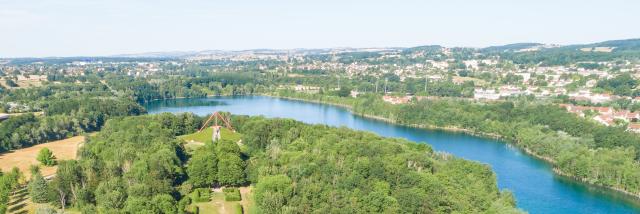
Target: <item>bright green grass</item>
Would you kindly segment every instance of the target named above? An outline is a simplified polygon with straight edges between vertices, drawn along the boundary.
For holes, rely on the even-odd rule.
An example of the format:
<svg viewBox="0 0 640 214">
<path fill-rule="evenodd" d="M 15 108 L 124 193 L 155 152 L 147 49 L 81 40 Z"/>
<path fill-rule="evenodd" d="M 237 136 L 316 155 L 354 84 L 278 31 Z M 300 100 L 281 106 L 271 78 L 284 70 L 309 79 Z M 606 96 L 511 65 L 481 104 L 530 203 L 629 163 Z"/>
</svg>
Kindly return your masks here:
<svg viewBox="0 0 640 214">
<path fill-rule="evenodd" d="M 201 132 L 196 132 L 191 134 L 179 136 L 178 138 L 182 139 L 189 142 L 189 141 L 193 141 L 203 143 L 211 143 L 211 138 L 213 131 L 214 130 L 210 127 L 207 128 Z M 230 140 L 234 142 L 238 142 L 241 138 L 241 135 L 226 128 L 222 127 L 221 130 L 221 138 Z"/>
</svg>

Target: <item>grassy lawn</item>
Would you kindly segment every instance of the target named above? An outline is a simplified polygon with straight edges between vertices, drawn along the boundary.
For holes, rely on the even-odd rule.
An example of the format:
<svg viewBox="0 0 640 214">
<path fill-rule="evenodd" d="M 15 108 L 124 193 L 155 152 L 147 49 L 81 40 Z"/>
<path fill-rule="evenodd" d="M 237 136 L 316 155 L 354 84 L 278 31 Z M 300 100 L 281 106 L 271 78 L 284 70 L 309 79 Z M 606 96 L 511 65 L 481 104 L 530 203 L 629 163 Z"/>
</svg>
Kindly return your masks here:
<svg viewBox="0 0 640 214">
<path fill-rule="evenodd" d="M 242 201 L 225 201 L 223 192 L 211 192 L 210 202 L 205 202 L 193 203 L 191 206 L 197 206 L 201 214 L 236 214 L 236 207 L 240 204 L 243 208 L 243 213 L 247 214 L 250 213 L 256 213 L 255 205 L 253 200 L 252 191 L 252 187 L 239 187 L 242 197 Z M 187 210 L 191 211 L 190 207 Z"/>
<path fill-rule="evenodd" d="M 178 138 L 188 141 L 193 141 L 203 143 L 207 143 L 211 142 L 211 137 L 213 133 L 213 128 L 209 127 L 202 131 L 203 132 L 198 132 L 186 135 L 179 136 Z M 241 135 L 226 128 L 222 127 L 221 130 L 221 138 L 224 139 L 228 139 L 234 142 L 236 142 L 240 140 L 241 139 Z"/>
<path fill-rule="evenodd" d="M 191 205 L 194 206 L 198 206 L 201 214 L 235 214 L 234 211 L 234 206 L 239 203 L 241 202 L 228 202 L 224 200 L 224 193 L 219 193 L 215 192 L 217 193 L 212 193 L 211 200 L 212 201 L 206 202 L 195 203 Z"/>
</svg>

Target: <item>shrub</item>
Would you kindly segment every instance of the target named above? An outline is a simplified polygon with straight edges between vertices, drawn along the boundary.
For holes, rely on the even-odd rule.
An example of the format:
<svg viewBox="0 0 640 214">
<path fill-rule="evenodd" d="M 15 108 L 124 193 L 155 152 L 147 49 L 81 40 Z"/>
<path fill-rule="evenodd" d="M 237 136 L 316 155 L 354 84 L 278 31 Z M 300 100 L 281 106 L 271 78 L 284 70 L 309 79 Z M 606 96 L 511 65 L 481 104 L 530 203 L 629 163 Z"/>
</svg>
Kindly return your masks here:
<svg viewBox="0 0 640 214">
<path fill-rule="evenodd" d="M 194 205 L 193 207 L 192 205 L 192 212 L 190 213 L 195 214 L 199 214 L 199 207 Z"/>
<path fill-rule="evenodd" d="M 34 174 L 32 179 L 29 184 L 29 193 L 32 201 L 36 203 L 44 203 L 49 202 L 49 189 L 48 184 L 44 178 L 40 173 L 35 173 L 37 174 Z"/>
<path fill-rule="evenodd" d="M 56 158 L 53 154 L 49 149 L 45 147 L 40 150 L 36 159 L 44 165 L 47 166 L 52 166 L 56 164 Z"/>
<path fill-rule="evenodd" d="M 50 207 L 46 205 L 42 205 L 38 207 L 37 206 L 35 213 L 40 214 L 53 214 L 57 213 L 57 211 Z"/>
<path fill-rule="evenodd" d="M 186 210 L 187 206 L 191 204 L 191 198 L 187 197 L 184 197 L 179 201 L 177 205 L 178 211 L 179 214 L 184 214 Z"/>
<path fill-rule="evenodd" d="M 206 202 L 210 201 L 210 190 L 207 188 L 197 188 L 199 189 L 195 189 L 191 196 L 193 201 L 196 202 Z"/>
<path fill-rule="evenodd" d="M 240 191 L 236 188 L 226 188 L 223 190 L 224 194 L 225 201 L 239 201 L 241 200 L 241 196 Z"/>
</svg>

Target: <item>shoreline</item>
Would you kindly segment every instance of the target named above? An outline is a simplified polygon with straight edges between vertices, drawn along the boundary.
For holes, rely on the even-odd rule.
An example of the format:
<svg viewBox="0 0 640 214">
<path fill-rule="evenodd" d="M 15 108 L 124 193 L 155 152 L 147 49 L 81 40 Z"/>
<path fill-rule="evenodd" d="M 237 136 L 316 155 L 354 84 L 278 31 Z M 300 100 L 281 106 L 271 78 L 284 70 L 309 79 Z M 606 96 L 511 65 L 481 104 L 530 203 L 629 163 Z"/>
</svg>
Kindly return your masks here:
<svg viewBox="0 0 640 214">
<path fill-rule="evenodd" d="M 575 177 L 564 172 L 554 166 L 556 162 L 554 159 L 537 154 L 529 149 L 521 146 L 513 140 L 507 139 L 502 136 L 496 134 L 479 132 L 464 128 L 456 127 L 442 127 L 430 125 L 407 124 L 399 123 L 390 119 L 381 116 L 358 113 L 353 111 L 353 107 L 343 104 L 327 102 L 321 100 L 279 96 L 277 95 L 266 94 L 263 96 L 300 101 L 330 105 L 344 108 L 353 114 L 361 117 L 386 122 L 391 124 L 417 128 L 431 130 L 438 130 L 450 132 L 463 133 L 478 137 L 482 137 L 499 140 L 505 143 L 513 145 L 528 155 L 551 165 L 553 173 L 576 181 L 585 184 L 607 189 L 616 192 L 632 197 L 635 199 L 640 201 L 640 193 L 635 193 L 619 188 L 610 186 L 606 186 L 590 182 L 584 179 Z"/>
</svg>

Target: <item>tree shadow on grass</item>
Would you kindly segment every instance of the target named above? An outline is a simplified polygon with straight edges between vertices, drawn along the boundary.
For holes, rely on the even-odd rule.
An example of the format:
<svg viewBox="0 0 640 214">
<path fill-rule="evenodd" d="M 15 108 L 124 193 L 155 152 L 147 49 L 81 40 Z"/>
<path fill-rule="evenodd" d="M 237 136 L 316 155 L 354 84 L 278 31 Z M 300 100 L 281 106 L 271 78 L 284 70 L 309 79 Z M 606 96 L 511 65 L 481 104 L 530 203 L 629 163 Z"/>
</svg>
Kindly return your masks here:
<svg viewBox="0 0 640 214">
<path fill-rule="evenodd" d="M 19 204 L 14 206 L 8 209 L 9 214 L 10 213 L 14 213 L 19 211 L 22 212 L 26 212 L 26 210 L 21 210 L 26 207 L 26 203 L 21 203 Z"/>
</svg>

